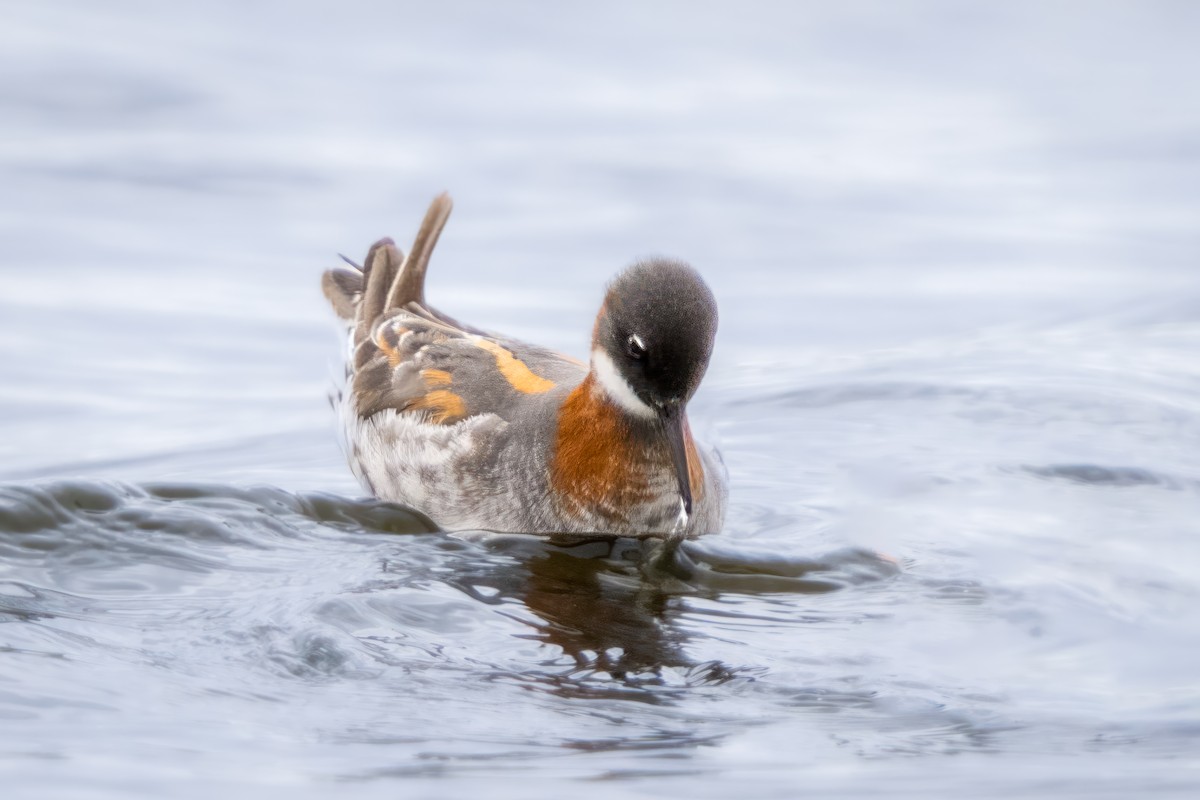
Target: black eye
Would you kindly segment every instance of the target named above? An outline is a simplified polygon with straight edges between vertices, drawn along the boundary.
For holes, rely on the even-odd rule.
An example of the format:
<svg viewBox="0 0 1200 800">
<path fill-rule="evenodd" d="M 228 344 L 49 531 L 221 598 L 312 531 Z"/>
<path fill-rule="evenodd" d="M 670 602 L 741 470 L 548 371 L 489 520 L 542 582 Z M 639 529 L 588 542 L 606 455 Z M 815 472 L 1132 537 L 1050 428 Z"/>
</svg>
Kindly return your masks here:
<svg viewBox="0 0 1200 800">
<path fill-rule="evenodd" d="M 634 360 L 640 360 L 646 355 L 646 348 L 640 337 L 635 334 L 629 336 L 626 342 L 626 352 L 629 357 Z"/>
</svg>

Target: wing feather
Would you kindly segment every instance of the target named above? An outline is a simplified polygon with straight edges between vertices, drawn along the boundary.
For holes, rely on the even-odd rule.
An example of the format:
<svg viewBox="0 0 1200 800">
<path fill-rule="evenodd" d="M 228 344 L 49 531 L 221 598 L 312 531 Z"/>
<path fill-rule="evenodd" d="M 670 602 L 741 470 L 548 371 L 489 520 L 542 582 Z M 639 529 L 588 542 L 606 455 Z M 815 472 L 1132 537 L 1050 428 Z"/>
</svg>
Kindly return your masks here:
<svg viewBox="0 0 1200 800">
<path fill-rule="evenodd" d="M 448 425 L 479 414 L 493 414 L 508 420 L 520 405 L 520 395 L 543 394 L 578 383 L 586 372 L 580 363 L 560 354 L 464 325 L 425 304 L 424 283 L 430 257 L 453 207 L 449 195 L 441 194 L 431 203 L 407 259 L 390 238 L 381 239 L 371 246 L 361 270 L 332 269 L 322 277 L 322 288 L 338 315 L 352 326 L 353 356 L 347 372 L 357 414 L 364 419 L 389 409 L 404 414 L 418 414 L 431 423 Z"/>
</svg>

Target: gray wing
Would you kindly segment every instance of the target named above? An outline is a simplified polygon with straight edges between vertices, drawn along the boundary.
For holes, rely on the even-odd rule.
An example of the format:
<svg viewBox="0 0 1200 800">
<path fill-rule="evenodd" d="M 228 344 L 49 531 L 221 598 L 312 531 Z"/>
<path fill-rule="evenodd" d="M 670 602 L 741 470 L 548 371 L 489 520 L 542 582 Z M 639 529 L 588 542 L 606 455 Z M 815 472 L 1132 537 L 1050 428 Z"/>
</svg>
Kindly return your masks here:
<svg viewBox="0 0 1200 800">
<path fill-rule="evenodd" d="M 494 414 L 507 421 L 532 396 L 546 395 L 572 387 L 582 380 L 587 370 L 580 362 L 550 350 L 486 332 L 460 323 L 426 305 L 423 287 L 429 256 L 452 209 L 449 197 L 443 194 L 433 200 L 407 258 L 386 237 L 372 246 L 361 270 L 330 270 L 323 275 L 322 288 L 337 313 L 351 327 L 354 352 L 347 371 L 358 414 L 365 418 L 390 408 L 400 413 L 422 414 L 430 423 L 451 424 L 478 414 Z"/>
<path fill-rule="evenodd" d="M 510 339 L 480 334 L 451 325 L 429 310 L 411 305 L 388 313 L 376 323 L 371 336 L 357 344 L 351 385 L 359 415 L 366 418 L 386 409 L 422 414 L 428 421 L 439 424 L 451 424 L 479 414 L 493 414 L 508 421 L 533 397 L 556 395 L 577 385 L 587 372 L 582 364 L 551 351 Z"/>
</svg>

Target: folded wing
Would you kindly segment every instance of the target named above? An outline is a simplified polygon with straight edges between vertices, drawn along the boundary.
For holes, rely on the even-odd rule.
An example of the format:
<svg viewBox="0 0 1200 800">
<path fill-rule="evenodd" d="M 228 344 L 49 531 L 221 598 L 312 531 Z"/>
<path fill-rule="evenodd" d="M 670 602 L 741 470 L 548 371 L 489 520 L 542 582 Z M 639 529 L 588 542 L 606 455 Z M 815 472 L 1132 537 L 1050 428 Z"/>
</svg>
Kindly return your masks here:
<svg viewBox="0 0 1200 800">
<path fill-rule="evenodd" d="M 418 414 L 432 424 L 449 425 L 479 414 L 493 414 L 507 420 L 521 408 L 520 395 L 538 395 L 571 388 L 584 378 L 585 366 L 561 354 L 467 326 L 429 307 L 424 298 L 424 281 L 431 253 L 448 218 L 452 205 L 448 194 L 435 197 L 406 259 L 390 238 L 373 244 L 361 269 L 336 269 L 324 273 L 321 287 L 337 313 L 350 327 L 352 351 L 347 367 L 348 388 L 353 394 L 356 413 L 364 419 L 391 408 L 403 414 Z"/>
</svg>

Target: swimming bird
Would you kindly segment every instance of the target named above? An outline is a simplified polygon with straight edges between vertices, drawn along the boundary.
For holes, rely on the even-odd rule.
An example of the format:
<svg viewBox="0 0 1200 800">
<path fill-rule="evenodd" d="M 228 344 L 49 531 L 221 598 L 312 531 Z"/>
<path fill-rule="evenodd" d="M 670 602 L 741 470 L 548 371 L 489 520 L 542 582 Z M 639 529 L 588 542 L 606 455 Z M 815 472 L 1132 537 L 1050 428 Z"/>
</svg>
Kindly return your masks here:
<svg viewBox="0 0 1200 800">
<path fill-rule="evenodd" d="M 707 369 L 717 328 L 717 306 L 710 290 L 695 269 L 677 260 L 655 259 L 633 263 L 610 283 L 592 329 L 590 363 L 458 322 L 427 304 L 423 287 L 430 256 L 453 207 L 448 194 L 434 198 L 406 258 L 389 237 L 374 243 L 360 268 L 324 272 L 322 290 L 348 328 L 349 350 L 344 386 L 334 394 L 351 469 L 370 494 L 419 509 L 444 529 L 651 536 L 676 540 L 719 530 L 727 501 L 726 473 L 718 455 L 695 442 L 685 412 Z"/>
</svg>

